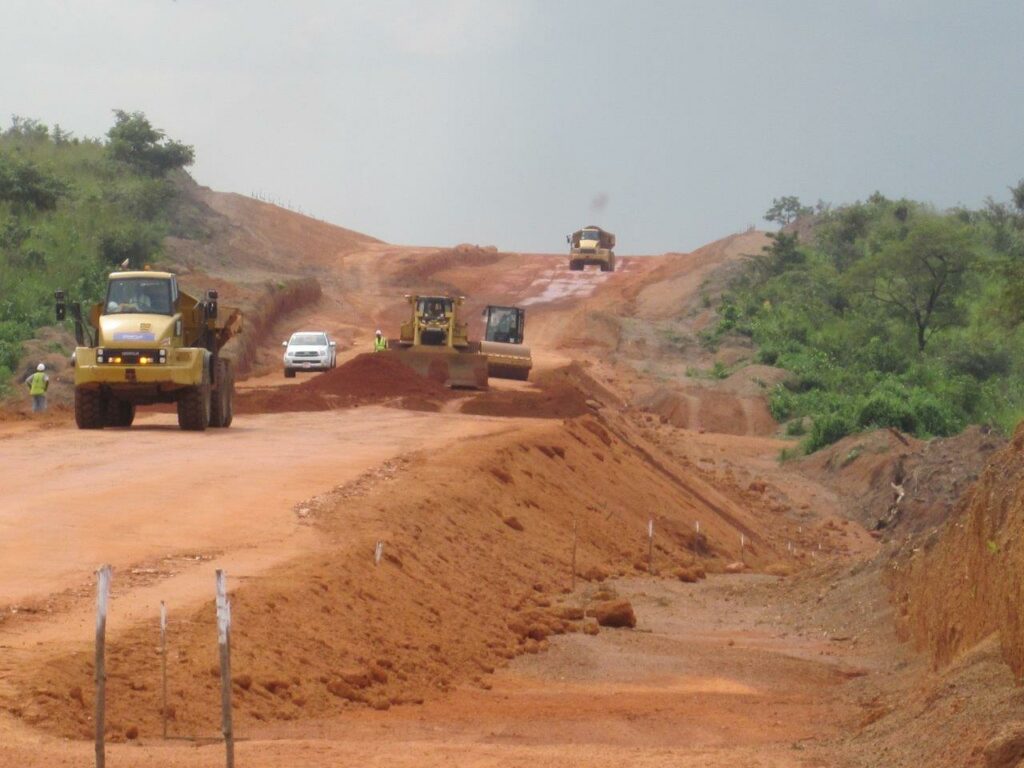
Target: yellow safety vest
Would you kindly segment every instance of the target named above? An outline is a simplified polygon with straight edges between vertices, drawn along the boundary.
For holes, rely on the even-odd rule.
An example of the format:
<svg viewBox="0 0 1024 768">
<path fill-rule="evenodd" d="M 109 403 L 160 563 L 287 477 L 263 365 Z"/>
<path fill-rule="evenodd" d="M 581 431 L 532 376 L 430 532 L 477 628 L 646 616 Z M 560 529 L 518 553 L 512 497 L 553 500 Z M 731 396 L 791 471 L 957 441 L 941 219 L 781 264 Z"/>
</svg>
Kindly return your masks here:
<svg viewBox="0 0 1024 768">
<path fill-rule="evenodd" d="M 30 395 L 36 396 L 45 394 L 47 388 L 46 375 L 42 372 L 37 372 L 31 377 L 30 388 Z"/>
<path fill-rule="evenodd" d="M 382 336 L 378 337 L 374 336 L 374 351 L 377 352 L 386 350 L 388 347 L 388 342 L 386 338 Z"/>
</svg>

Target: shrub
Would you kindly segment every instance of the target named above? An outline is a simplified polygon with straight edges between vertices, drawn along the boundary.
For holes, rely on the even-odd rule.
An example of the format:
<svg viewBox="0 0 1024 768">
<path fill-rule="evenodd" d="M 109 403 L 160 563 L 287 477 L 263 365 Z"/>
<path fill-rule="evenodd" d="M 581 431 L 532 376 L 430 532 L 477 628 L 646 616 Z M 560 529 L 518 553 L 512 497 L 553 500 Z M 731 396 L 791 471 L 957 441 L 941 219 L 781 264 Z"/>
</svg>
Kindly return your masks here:
<svg viewBox="0 0 1024 768">
<path fill-rule="evenodd" d="M 803 445 L 805 452 L 811 453 L 821 448 L 836 442 L 854 431 L 855 426 L 851 419 L 841 413 L 827 413 L 815 417 L 810 434 L 805 440 Z"/>
</svg>

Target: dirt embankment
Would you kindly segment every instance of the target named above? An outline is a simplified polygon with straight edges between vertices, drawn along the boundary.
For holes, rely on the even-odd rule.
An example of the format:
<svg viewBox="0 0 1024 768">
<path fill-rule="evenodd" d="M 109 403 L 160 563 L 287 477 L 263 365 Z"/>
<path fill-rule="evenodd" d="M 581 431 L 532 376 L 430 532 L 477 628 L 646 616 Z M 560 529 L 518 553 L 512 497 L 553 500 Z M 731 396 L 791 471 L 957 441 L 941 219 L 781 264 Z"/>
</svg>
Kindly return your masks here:
<svg viewBox="0 0 1024 768">
<path fill-rule="evenodd" d="M 695 565 L 718 572 L 737 557 L 738 527 L 761 527 L 750 514 L 775 515 L 732 487 L 716 487 L 675 475 L 669 459 L 632 432 L 628 424 L 587 416 L 564 423 L 549 423 L 467 443 L 440 456 L 428 452 L 412 457 L 393 473 L 377 473 L 296 509 L 297 520 L 320 528 L 321 550 L 235 587 L 232 596 L 236 722 L 239 734 L 259 722 L 325 717 L 351 706 L 389 707 L 435 697 L 462 683 L 488 687 L 487 674 L 513 656 L 545 649 L 549 635 L 570 631 L 597 631 L 585 613 L 594 600 L 610 597 L 584 589 L 568 595 L 574 519 L 578 534 L 578 572 L 591 581 L 647 568 L 647 520 L 655 518 L 654 566 L 663 575 L 693 578 Z M 218 688 L 213 608 L 209 604 L 193 612 L 171 613 L 170 676 L 172 734 L 209 735 L 217 732 Z M 15 692 L 1 704 L 30 724 L 57 734 L 80 737 L 91 733 L 91 653 L 83 651 L 46 659 L 7 680 Z M 108 644 L 108 719 L 111 738 L 120 739 L 133 727 L 144 737 L 159 734 L 159 664 L 155 624 L 116 633 Z M 759 540 L 748 547 L 748 562 L 761 566 L 786 558 L 784 543 Z M 374 565 L 375 542 L 384 544 L 380 565 Z M 698 536 L 691 521 L 704 521 Z"/>
<path fill-rule="evenodd" d="M 946 523 L 957 502 L 978 478 L 994 452 L 1005 445 L 1005 439 L 993 432 L 972 426 L 957 436 L 922 441 L 892 430 L 879 430 L 845 438 L 837 443 L 797 462 L 795 466 L 803 474 L 836 490 L 843 497 L 847 515 L 867 529 L 883 531 L 884 538 L 922 534 Z"/>
<path fill-rule="evenodd" d="M 241 390 L 236 393 L 235 410 L 241 414 L 329 410 L 397 400 L 400 405 L 420 410 L 437 410 L 442 402 L 455 396 L 453 392 L 435 381 L 422 376 L 392 357 L 364 353 L 336 368 L 294 386 L 278 387 L 264 387 Z"/>
<path fill-rule="evenodd" d="M 243 375 L 251 371 L 259 349 L 278 320 L 289 313 L 317 302 L 321 295 L 321 286 L 315 278 L 299 278 L 266 284 L 263 292 L 245 309 L 243 320 L 244 324 L 243 333 L 231 340 L 225 348 L 225 353 L 233 359 L 237 374 Z"/>
<path fill-rule="evenodd" d="M 1024 556 L 1018 535 L 1024 526 L 1024 426 L 1020 426 L 1010 444 L 992 457 L 975 486 L 964 496 L 945 528 L 930 535 L 922 546 L 913 550 L 892 575 L 897 612 L 902 632 L 929 653 L 935 665 L 942 666 L 993 633 L 998 632 L 1004 658 L 1019 680 L 1024 678 L 1024 614 L 1020 609 L 1024 595 Z"/>
</svg>

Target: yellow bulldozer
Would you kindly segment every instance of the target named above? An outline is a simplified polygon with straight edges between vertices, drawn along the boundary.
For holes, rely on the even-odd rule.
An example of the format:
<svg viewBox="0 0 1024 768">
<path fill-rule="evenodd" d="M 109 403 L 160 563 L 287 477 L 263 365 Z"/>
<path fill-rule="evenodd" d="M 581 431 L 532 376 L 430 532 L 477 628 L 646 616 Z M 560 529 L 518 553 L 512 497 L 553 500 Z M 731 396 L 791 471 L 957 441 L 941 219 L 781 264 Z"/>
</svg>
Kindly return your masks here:
<svg viewBox="0 0 1024 768">
<path fill-rule="evenodd" d="M 406 295 L 411 311 L 409 319 L 401 325 L 398 339 L 391 346 L 390 353 L 422 375 L 455 388 L 487 389 L 489 377 L 527 379 L 531 364 L 529 349 L 522 346 L 522 335 L 525 313 L 522 309 L 507 307 L 487 307 L 483 313 L 488 318 L 484 342 L 470 341 L 468 325 L 461 317 L 465 297 Z"/>
<path fill-rule="evenodd" d="M 175 274 L 148 270 L 116 272 L 109 276 L 105 301 L 93 305 L 85 318 L 80 303 L 69 303 L 63 289 L 55 292 L 57 321 L 63 321 L 70 309 L 78 345 L 73 355 L 75 416 L 77 426 L 82 429 L 131 426 L 138 405 L 176 403 L 179 427 L 186 430 L 204 430 L 208 427 L 229 427 L 233 418 L 234 375 L 231 360 L 221 354 L 225 343 L 242 329 L 240 310 L 218 306 L 218 293 L 210 289 L 203 298 L 196 298 L 180 289 Z"/>
</svg>

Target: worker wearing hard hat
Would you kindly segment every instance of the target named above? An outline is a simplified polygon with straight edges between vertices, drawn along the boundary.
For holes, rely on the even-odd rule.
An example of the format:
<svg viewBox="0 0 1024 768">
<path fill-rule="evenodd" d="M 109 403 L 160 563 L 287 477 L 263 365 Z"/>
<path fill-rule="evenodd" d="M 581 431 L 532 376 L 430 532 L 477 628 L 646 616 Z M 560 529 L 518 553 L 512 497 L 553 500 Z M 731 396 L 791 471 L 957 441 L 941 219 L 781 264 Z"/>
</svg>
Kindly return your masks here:
<svg viewBox="0 0 1024 768">
<path fill-rule="evenodd" d="M 32 398 L 32 408 L 33 412 L 43 412 L 46 408 L 46 393 L 49 383 L 49 378 L 45 372 L 45 364 L 39 363 L 35 372 L 25 379 L 25 383 L 29 388 L 29 392 Z"/>
<path fill-rule="evenodd" d="M 388 341 L 386 337 L 384 337 L 381 330 L 377 328 L 374 339 L 374 352 L 380 352 L 388 349 Z"/>
</svg>

